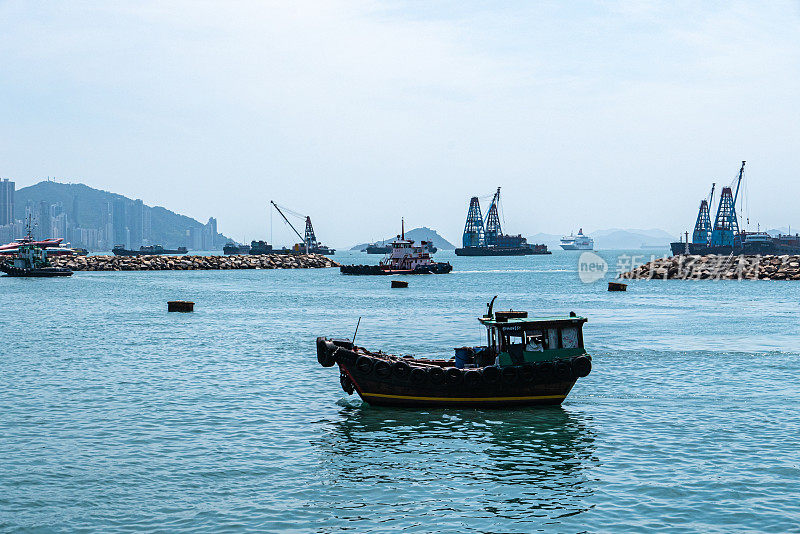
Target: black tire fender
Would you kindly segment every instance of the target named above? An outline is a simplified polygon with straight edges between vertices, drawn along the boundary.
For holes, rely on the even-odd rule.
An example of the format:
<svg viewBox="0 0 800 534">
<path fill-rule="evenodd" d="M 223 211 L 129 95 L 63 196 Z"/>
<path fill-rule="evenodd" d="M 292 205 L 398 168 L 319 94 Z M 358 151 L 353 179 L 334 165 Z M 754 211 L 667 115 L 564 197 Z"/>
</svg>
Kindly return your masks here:
<svg viewBox="0 0 800 534">
<path fill-rule="evenodd" d="M 501 373 L 499 368 L 494 366 L 488 366 L 480 370 L 480 372 L 483 382 L 489 385 L 495 385 L 501 382 L 502 378 Z"/>
<path fill-rule="evenodd" d="M 472 388 L 477 387 L 482 383 L 481 373 L 476 370 L 469 370 L 463 373 L 463 378 L 465 385 Z"/>
<path fill-rule="evenodd" d="M 423 385 L 427 380 L 428 374 L 424 368 L 418 367 L 412 367 L 410 374 L 410 380 L 413 384 L 418 385 Z"/>
<path fill-rule="evenodd" d="M 380 378 L 389 378 L 392 373 L 391 365 L 386 360 L 378 359 L 374 362 L 373 371 L 376 376 Z"/>
<path fill-rule="evenodd" d="M 442 385 L 445 381 L 445 374 L 444 370 L 440 367 L 436 366 L 437 367 L 429 367 L 427 371 L 427 376 L 432 385 Z"/>
<path fill-rule="evenodd" d="M 463 379 L 463 375 L 462 370 L 454 367 L 450 367 L 445 371 L 445 375 L 447 384 L 452 385 L 458 385 L 462 383 Z"/>
<path fill-rule="evenodd" d="M 586 356 L 578 356 L 572 359 L 571 368 L 573 373 L 576 377 L 581 378 L 585 377 L 589 375 L 592 369 L 592 363 L 590 358 Z"/>
<path fill-rule="evenodd" d="M 565 360 L 557 360 L 554 364 L 554 374 L 557 379 L 561 381 L 568 381 L 572 379 L 573 375 L 570 363 Z"/>
<path fill-rule="evenodd" d="M 518 371 L 517 367 L 513 366 L 506 366 L 501 368 L 501 372 L 502 382 L 505 384 L 511 385 L 516 383 L 519 377 Z"/>
<path fill-rule="evenodd" d="M 367 375 L 372 371 L 373 365 L 373 361 L 370 357 L 361 355 L 357 359 L 355 365 L 356 369 L 362 374 Z"/>
<path fill-rule="evenodd" d="M 324 367 L 332 367 L 336 362 L 335 358 L 333 354 L 336 348 L 333 344 L 329 342 L 323 337 L 318 337 L 316 341 L 317 355 L 318 362 Z M 330 347 L 334 347 L 332 351 Z"/>
<path fill-rule="evenodd" d="M 533 365 L 529 364 L 525 364 L 518 367 L 518 374 L 520 381 L 525 383 L 529 382 L 533 380 L 537 373 L 536 373 Z"/>
<path fill-rule="evenodd" d="M 411 372 L 411 367 L 405 362 L 401 361 L 397 361 L 392 363 L 391 368 L 392 373 L 397 379 L 404 380 L 408 379 Z"/>
</svg>

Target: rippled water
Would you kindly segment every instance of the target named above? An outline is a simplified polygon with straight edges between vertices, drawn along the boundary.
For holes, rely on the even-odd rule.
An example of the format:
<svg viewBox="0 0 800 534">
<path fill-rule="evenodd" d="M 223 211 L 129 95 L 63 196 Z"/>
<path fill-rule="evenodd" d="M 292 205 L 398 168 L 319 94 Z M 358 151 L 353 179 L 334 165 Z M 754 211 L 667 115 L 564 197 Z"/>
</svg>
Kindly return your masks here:
<svg viewBox="0 0 800 534">
<path fill-rule="evenodd" d="M 459 258 L 440 252 L 456 266 L 451 275 L 410 277 L 408 290 L 391 290 L 385 277 L 342 277 L 336 270 L 80 273 L 67 280 L 0 279 L 2 357 L 0 363 L 0 528 L 4 531 L 112 531 L 451 532 L 500 533 L 663 530 L 720 532 L 800 530 L 800 363 L 800 284 L 790 282 L 634 281 L 626 293 L 607 293 L 604 283 L 581 284 L 576 273 L 576 253 L 558 252 L 546 258 Z M 320 368 L 314 356 L 316 335 L 350 336 L 360 315 L 359 344 L 400 353 L 451 355 L 452 347 L 479 342 L 482 331 L 476 320 L 493 294 L 499 294 L 498 306 L 544 312 L 577 312 L 590 318 L 585 328 L 586 348 L 595 356 L 593 373 L 578 383 L 562 407 L 507 410 L 442 409 L 421 411 L 369 407 L 340 391 L 336 370 Z M 194 299 L 194 314 L 167 314 L 165 300 Z M 613 267 L 618 253 L 602 253 Z"/>
</svg>

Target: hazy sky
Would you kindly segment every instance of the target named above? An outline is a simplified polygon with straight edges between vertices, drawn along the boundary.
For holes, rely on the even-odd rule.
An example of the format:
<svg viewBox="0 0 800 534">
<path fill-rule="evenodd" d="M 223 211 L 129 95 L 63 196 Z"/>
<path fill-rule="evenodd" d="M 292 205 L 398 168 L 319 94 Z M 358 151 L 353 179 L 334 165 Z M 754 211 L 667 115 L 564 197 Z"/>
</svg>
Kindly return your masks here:
<svg viewBox="0 0 800 534">
<path fill-rule="evenodd" d="M 320 239 L 338 247 L 396 233 L 402 215 L 410 226 L 430 225 L 454 242 L 459 242 L 470 195 L 488 196 L 498 184 L 503 187 L 506 230 L 528 234 L 614 227 L 662 228 L 676 233 L 693 226 L 697 205 L 713 182 L 728 183 L 746 158 L 750 220 L 765 227 L 800 226 L 800 4 L 796 1 L 734 2 L 481 2 L 261 1 L 257 2 L 149 1 L 0 1 L 0 174 L 23 187 L 49 176 L 113 191 L 201 219 L 217 216 L 221 231 L 238 239 L 269 238 L 269 199 L 311 215 Z M 292 239 L 276 217 L 273 236 L 279 245 Z"/>
</svg>

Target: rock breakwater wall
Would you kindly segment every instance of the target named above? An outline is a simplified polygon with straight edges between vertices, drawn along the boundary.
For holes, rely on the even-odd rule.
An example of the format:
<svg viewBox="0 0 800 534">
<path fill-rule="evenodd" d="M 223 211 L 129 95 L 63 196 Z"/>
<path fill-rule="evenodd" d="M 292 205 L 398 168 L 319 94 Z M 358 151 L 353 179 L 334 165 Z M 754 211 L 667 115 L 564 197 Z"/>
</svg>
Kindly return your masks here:
<svg viewBox="0 0 800 534">
<path fill-rule="evenodd" d="M 701 280 L 706 279 L 729 280 L 800 280 L 800 255 L 762 256 L 677 255 L 672 257 L 656 259 L 620 274 L 618 278 L 629 279 L 666 279 Z"/>
<path fill-rule="evenodd" d="M 54 257 L 49 259 L 54 266 L 70 268 L 75 271 L 123 271 L 164 270 L 221 270 L 244 269 L 289 269 L 339 267 L 338 263 L 325 256 L 317 254 L 300 254 L 296 255 L 278 254 L 263 255 L 196 256 L 171 256 L 157 255 L 135 256 L 99 256 Z"/>
</svg>

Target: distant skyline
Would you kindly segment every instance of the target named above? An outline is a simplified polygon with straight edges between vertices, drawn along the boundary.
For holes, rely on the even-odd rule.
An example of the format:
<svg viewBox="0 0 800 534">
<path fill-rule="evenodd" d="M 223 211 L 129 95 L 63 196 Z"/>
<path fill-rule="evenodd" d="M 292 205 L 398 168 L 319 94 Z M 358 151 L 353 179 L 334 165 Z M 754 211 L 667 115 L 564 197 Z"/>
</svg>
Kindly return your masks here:
<svg viewBox="0 0 800 534">
<path fill-rule="evenodd" d="M 15 180 L 17 190 L 50 177 L 117 193 L 202 220 L 217 217 L 220 232 L 238 239 L 270 239 L 269 200 L 311 216 L 319 239 L 336 248 L 397 233 L 401 216 L 409 227 L 428 226 L 453 242 L 460 240 L 470 196 L 486 197 L 502 185 L 505 230 L 517 234 L 564 234 L 580 228 L 660 228 L 676 234 L 692 228 L 698 204 L 715 181 L 718 188 L 731 182 L 742 160 L 747 160 L 745 189 L 750 228 L 799 227 L 800 112 L 795 104 L 800 90 L 799 2 L 507 2 L 243 2 L 57 3 L 13 0 L 0 3 L 0 111 L 0 177 Z M 275 214 L 272 239 L 279 244 L 293 242 L 292 233 Z"/>
</svg>

